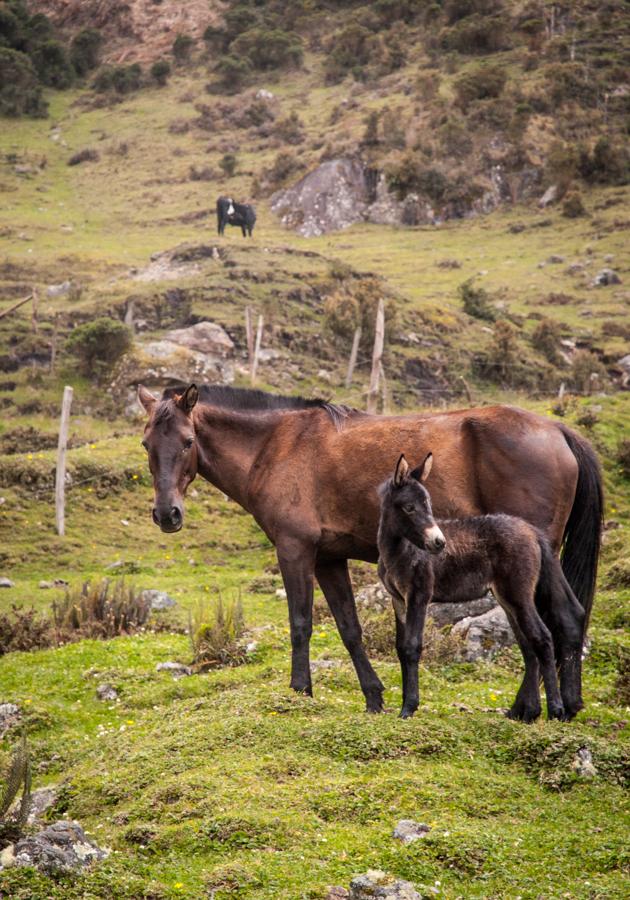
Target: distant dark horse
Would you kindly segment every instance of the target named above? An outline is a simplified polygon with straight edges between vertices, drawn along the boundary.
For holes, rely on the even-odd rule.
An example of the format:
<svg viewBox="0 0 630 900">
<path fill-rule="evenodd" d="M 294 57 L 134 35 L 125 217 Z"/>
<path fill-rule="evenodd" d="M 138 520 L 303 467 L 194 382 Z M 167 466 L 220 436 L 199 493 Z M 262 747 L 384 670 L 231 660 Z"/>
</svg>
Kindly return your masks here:
<svg viewBox="0 0 630 900">
<path fill-rule="evenodd" d="M 252 232 L 256 221 L 256 215 L 253 206 L 246 204 L 241 204 L 233 201 L 232 198 L 220 197 L 217 201 L 217 210 L 218 234 L 223 236 L 226 224 L 241 227 L 243 238 L 247 235 L 252 236 Z"/>
<path fill-rule="evenodd" d="M 421 466 L 410 472 L 404 456 L 400 456 L 393 475 L 381 488 L 381 513 L 378 532 L 379 576 L 393 599 L 396 622 L 396 645 L 402 671 L 403 691 L 402 718 L 408 718 L 418 709 L 418 664 L 421 656 L 425 618 L 429 602 L 462 602 L 490 588 L 506 613 L 523 654 L 526 673 L 508 717 L 531 722 L 540 715 L 539 674 L 543 676 L 549 718 L 571 719 L 581 707 L 581 662 L 584 613 L 543 533 L 522 519 L 500 514 L 435 521 L 429 493 L 424 484 L 432 469 L 432 454 L 428 454 Z M 560 688 L 555 665 L 557 661 L 560 673 Z"/>
<path fill-rule="evenodd" d="M 288 599 L 292 649 L 291 687 L 310 694 L 312 689 L 309 661 L 314 577 L 318 579 L 355 667 L 370 711 L 381 711 L 383 687 L 365 654 L 347 564 L 348 558 L 377 562 L 378 487 L 389 474 L 391 463 L 402 451 L 410 458 L 421 458 L 431 449 L 437 458 L 432 475 L 432 497 L 437 515 L 451 517 L 502 512 L 520 517 L 541 529 L 556 554 L 563 548 L 563 570 L 585 613 L 584 631 L 592 605 L 602 526 L 602 484 L 598 461 L 588 442 L 562 424 L 524 410 L 503 406 L 401 416 L 373 416 L 325 402 L 215 386 L 197 387 L 166 390 L 160 401 L 141 387 L 138 396 L 149 416 L 144 436 L 155 492 L 153 519 L 165 533 L 178 531 L 183 525 L 183 499 L 187 487 L 198 473 L 250 512 L 276 548 Z"/>
</svg>

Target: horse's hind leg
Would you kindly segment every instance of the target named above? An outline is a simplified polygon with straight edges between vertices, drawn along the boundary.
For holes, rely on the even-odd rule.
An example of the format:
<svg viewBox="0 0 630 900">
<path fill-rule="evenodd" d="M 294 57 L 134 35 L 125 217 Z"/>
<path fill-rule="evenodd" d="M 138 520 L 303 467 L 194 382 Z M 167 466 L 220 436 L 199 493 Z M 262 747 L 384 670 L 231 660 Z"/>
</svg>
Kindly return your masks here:
<svg viewBox="0 0 630 900">
<path fill-rule="evenodd" d="M 362 631 L 357 613 L 346 559 L 327 562 L 317 562 L 315 573 L 336 622 L 341 638 L 352 659 L 366 702 L 366 711 L 373 713 L 381 712 L 383 708 L 383 685 L 373 668 L 368 658 L 362 642 Z"/>
<path fill-rule="evenodd" d="M 564 577 L 560 571 L 561 582 L 554 594 L 550 616 L 550 623 L 556 647 L 556 657 L 559 671 L 561 695 L 567 719 L 572 719 L 583 706 L 581 681 L 583 632 L 585 613 Z"/>
</svg>

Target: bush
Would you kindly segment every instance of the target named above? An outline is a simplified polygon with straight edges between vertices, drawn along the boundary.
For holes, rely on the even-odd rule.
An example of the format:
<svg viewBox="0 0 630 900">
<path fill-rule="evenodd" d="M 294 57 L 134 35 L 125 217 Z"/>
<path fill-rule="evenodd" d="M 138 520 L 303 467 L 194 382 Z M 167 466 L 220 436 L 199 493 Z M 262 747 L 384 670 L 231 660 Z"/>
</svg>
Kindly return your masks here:
<svg viewBox="0 0 630 900">
<path fill-rule="evenodd" d="M 209 86 L 210 91 L 214 88 L 223 89 L 232 92 L 237 92 L 247 83 L 252 71 L 252 62 L 246 57 L 240 57 L 233 55 L 229 55 L 222 58 L 216 66 L 215 71 L 220 80 L 215 84 Z"/>
<path fill-rule="evenodd" d="M 475 14 L 487 16 L 499 13 L 502 9 L 503 3 L 499 0 L 446 0 L 443 5 L 444 11 L 448 24 L 452 25 L 461 20 Z"/>
<path fill-rule="evenodd" d="M 571 219 L 585 216 L 587 213 L 583 203 L 582 197 L 580 193 L 576 191 L 573 191 L 565 197 L 563 204 L 562 211 L 563 216 Z"/>
<path fill-rule="evenodd" d="M 274 135 L 285 143 L 292 145 L 301 144 L 304 140 L 304 126 L 297 113 L 294 110 L 289 116 L 277 122 L 274 129 Z"/>
<path fill-rule="evenodd" d="M 87 28 L 79 32 L 72 40 L 70 47 L 70 60 L 76 72 L 79 76 L 83 76 L 97 67 L 99 58 L 99 53 L 103 40 L 101 33 L 97 30 L 93 28 Z"/>
<path fill-rule="evenodd" d="M 607 378 L 607 373 L 605 368 L 597 356 L 590 351 L 586 350 L 579 350 L 575 355 L 572 364 L 572 380 L 576 390 L 589 394 L 594 386 L 600 384 Z"/>
<path fill-rule="evenodd" d="M 326 82 L 333 83 L 340 81 L 350 72 L 360 78 L 362 68 L 369 62 L 374 43 L 374 36 L 370 30 L 355 22 L 334 34 L 329 45 L 325 64 Z"/>
<path fill-rule="evenodd" d="M 0 656 L 10 652 L 27 651 L 50 646 L 53 642 L 53 634 L 50 620 L 36 612 L 34 608 L 26 609 L 13 604 L 10 613 L 0 612 Z"/>
<path fill-rule="evenodd" d="M 364 120 L 365 129 L 361 143 L 367 147 L 375 146 L 379 144 L 379 136 L 378 132 L 379 120 L 379 111 L 373 109 Z"/>
<path fill-rule="evenodd" d="M 193 652 L 194 664 L 201 667 L 232 666 L 244 663 L 247 654 L 241 642 L 245 629 L 242 603 L 240 597 L 225 605 L 220 594 L 218 599 L 209 612 L 202 600 L 198 601 L 189 613 L 189 634 Z"/>
<path fill-rule="evenodd" d="M 108 578 L 93 585 L 89 582 L 85 582 L 80 591 L 67 589 L 63 600 L 53 602 L 52 606 L 55 628 L 63 635 L 76 631 L 84 638 L 109 639 L 127 633 L 133 633 L 145 625 L 151 613 L 151 603 L 132 587 L 126 585 L 122 579 L 113 584 Z"/>
<path fill-rule="evenodd" d="M 71 86 L 75 76 L 74 70 L 65 47 L 59 41 L 49 40 L 37 46 L 31 54 L 32 61 L 42 84 L 59 89 L 65 89 Z"/>
<path fill-rule="evenodd" d="M 23 115 L 36 118 L 47 116 L 47 103 L 43 100 L 41 87 L 38 81 L 35 69 L 30 59 L 23 53 L 4 47 L 0 47 L 0 116 L 18 117 Z"/>
<path fill-rule="evenodd" d="M 150 74 L 154 81 L 160 86 L 165 86 L 171 73 L 171 68 L 170 63 L 166 60 L 159 60 L 154 62 L 150 70 Z"/>
<path fill-rule="evenodd" d="M 230 45 L 230 53 L 238 57 L 246 57 L 257 70 L 268 70 L 300 66 L 303 58 L 303 51 L 301 39 L 297 34 L 276 29 L 270 29 L 262 27 L 255 27 L 241 33 Z"/>
<path fill-rule="evenodd" d="M 562 333 L 562 328 L 559 322 L 548 318 L 544 318 L 537 325 L 532 335 L 532 344 L 536 350 L 543 354 L 548 361 L 553 364 L 557 364 L 560 360 L 558 348 Z"/>
<path fill-rule="evenodd" d="M 561 194 L 565 193 L 572 180 L 577 176 L 579 160 L 577 149 L 571 145 L 556 141 L 551 146 L 547 156 L 545 168 L 548 182 L 557 185 Z"/>
<path fill-rule="evenodd" d="M 616 453 L 616 460 L 620 467 L 623 474 L 626 478 L 630 478 L 630 439 L 623 439 L 618 445 Z"/>
<path fill-rule="evenodd" d="M 297 172 L 301 170 L 302 164 L 293 152 L 284 151 L 278 153 L 271 167 L 263 172 L 264 180 L 272 187 L 281 185 Z"/>
<path fill-rule="evenodd" d="M 552 64 L 546 66 L 544 71 L 547 93 L 552 103 L 557 106 L 569 102 L 576 102 L 587 107 L 593 107 L 597 104 L 599 91 L 596 83 L 583 64 L 574 62 Z"/>
<path fill-rule="evenodd" d="M 183 64 L 189 61 L 194 44 L 194 40 L 190 35 L 179 33 L 174 39 L 172 47 L 173 56 L 178 64 Z"/>
<path fill-rule="evenodd" d="M 483 16 L 474 14 L 460 21 L 451 28 L 444 29 L 440 36 L 440 42 L 443 49 L 450 50 L 455 50 L 462 54 L 481 55 L 500 51 L 510 48 L 509 34 L 510 22 L 509 17 L 501 16 Z"/>
<path fill-rule="evenodd" d="M 75 328 L 66 341 L 66 349 L 78 358 L 79 371 L 89 377 L 99 377 L 106 373 L 123 354 L 132 346 L 132 334 L 129 328 L 120 321 L 109 318 L 100 318 L 90 322 L 86 323 Z"/>
<path fill-rule="evenodd" d="M 107 66 L 102 68 L 98 73 L 92 85 L 97 92 L 106 92 L 113 91 L 119 94 L 124 95 L 139 89 L 142 81 L 142 71 L 141 67 L 137 62 L 128 66 Z"/>
<path fill-rule="evenodd" d="M 507 77 L 505 70 L 501 67 L 496 65 L 485 65 L 471 72 L 464 73 L 455 80 L 454 86 L 458 103 L 463 107 L 476 100 L 499 97 L 502 93 L 506 83 Z"/>
<path fill-rule="evenodd" d="M 630 164 L 630 155 L 624 145 L 617 145 L 607 136 L 601 136 L 595 144 L 592 154 L 583 147 L 580 152 L 578 167 L 581 177 L 590 182 L 619 185 L 628 183 Z"/>
<path fill-rule="evenodd" d="M 332 337 L 337 338 L 345 345 L 351 340 L 357 327 L 361 327 L 361 346 L 367 350 L 371 349 L 374 340 L 376 313 L 379 300 L 383 297 L 382 286 L 375 278 L 354 279 L 351 283 L 336 289 L 326 297 L 324 305 L 324 327 Z M 385 340 L 389 340 L 398 318 L 398 303 L 391 297 L 385 301 Z"/>
<path fill-rule="evenodd" d="M 88 148 L 86 148 L 72 155 L 69 159 L 67 163 L 68 166 L 75 166 L 87 161 L 99 161 L 99 153 L 95 150 Z"/>
<path fill-rule="evenodd" d="M 472 317 L 487 321 L 495 321 L 497 314 L 496 309 L 491 305 L 489 296 L 485 289 L 481 287 L 474 287 L 472 277 L 463 283 L 458 288 L 458 292 L 465 312 Z"/>
<path fill-rule="evenodd" d="M 226 153 L 219 162 L 219 166 L 224 173 L 226 177 L 230 178 L 234 175 L 237 165 L 237 156 L 233 153 Z"/>
<path fill-rule="evenodd" d="M 406 152 L 388 165 L 385 171 L 389 189 L 395 192 L 399 199 L 403 199 L 408 193 L 413 191 L 425 194 L 432 200 L 437 203 L 442 201 L 446 192 L 448 182 L 446 176 L 439 170 L 428 166 L 420 155 L 411 151 Z"/>
</svg>

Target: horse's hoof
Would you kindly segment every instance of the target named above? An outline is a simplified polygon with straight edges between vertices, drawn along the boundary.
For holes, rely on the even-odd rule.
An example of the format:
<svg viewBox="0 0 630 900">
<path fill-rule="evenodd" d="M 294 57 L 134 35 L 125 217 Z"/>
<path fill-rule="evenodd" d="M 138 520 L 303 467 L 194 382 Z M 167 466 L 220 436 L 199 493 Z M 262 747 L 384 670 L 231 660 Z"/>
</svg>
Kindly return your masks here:
<svg viewBox="0 0 630 900">
<path fill-rule="evenodd" d="M 548 709 L 548 719 L 550 720 L 568 721 L 569 717 L 565 710 L 563 706 L 555 706 L 552 708 Z"/>
<path fill-rule="evenodd" d="M 306 696 L 312 697 L 313 695 L 312 687 L 310 685 L 302 686 L 292 684 L 291 689 L 297 693 L 302 694 Z"/>
<path fill-rule="evenodd" d="M 399 714 L 399 718 L 404 719 L 412 718 L 416 710 L 414 709 L 407 709 L 403 708 Z"/>
<path fill-rule="evenodd" d="M 519 705 L 518 707 L 512 707 L 506 714 L 507 718 L 529 724 L 535 721 L 541 715 L 541 708 L 527 707 Z"/>
</svg>

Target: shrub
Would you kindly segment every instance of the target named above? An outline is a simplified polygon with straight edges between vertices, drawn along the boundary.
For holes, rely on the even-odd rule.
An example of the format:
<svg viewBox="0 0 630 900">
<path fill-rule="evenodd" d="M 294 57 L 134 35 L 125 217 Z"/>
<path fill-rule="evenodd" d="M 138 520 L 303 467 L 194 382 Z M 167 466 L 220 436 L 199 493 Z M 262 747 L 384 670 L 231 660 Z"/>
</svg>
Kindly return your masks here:
<svg viewBox="0 0 630 900">
<path fill-rule="evenodd" d="M 327 296 L 324 305 L 324 327 L 333 337 L 338 338 L 345 344 L 351 340 L 357 327 L 361 326 L 361 346 L 370 350 L 374 340 L 376 313 L 379 300 L 383 297 L 382 286 L 375 278 L 356 279 L 350 284 L 340 287 Z M 385 301 L 385 340 L 389 340 L 398 318 L 398 305 L 394 298 L 390 297 Z"/>
<path fill-rule="evenodd" d="M 620 467 L 623 474 L 626 478 L 630 478 L 630 439 L 623 439 L 618 445 L 616 453 L 616 460 Z"/>
<path fill-rule="evenodd" d="M 249 59 L 253 67 L 260 70 L 267 70 L 300 66 L 303 58 L 303 51 L 301 39 L 297 34 L 276 29 L 269 29 L 262 27 L 254 27 L 240 34 L 230 45 L 230 53 L 239 56 Z"/>
<path fill-rule="evenodd" d="M 597 356 L 588 350 L 579 350 L 575 355 L 572 364 L 572 380 L 576 390 L 586 393 L 590 393 L 594 383 L 599 380 L 600 385 L 606 378 L 607 373 L 605 368 Z"/>
<path fill-rule="evenodd" d="M 483 16 L 475 14 L 464 18 L 452 27 L 443 30 L 440 36 L 440 42 L 443 49 L 450 50 L 455 50 L 462 54 L 481 55 L 500 51 L 510 48 L 509 33 L 510 18 L 503 16 Z"/>
<path fill-rule="evenodd" d="M 72 40 L 70 47 L 70 60 L 76 72 L 79 76 L 84 76 L 90 71 L 96 68 L 98 64 L 99 53 L 103 40 L 101 33 L 97 30 L 93 28 L 87 28 L 79 32 Z"/>
<path fill-rule="evenodd" d="M 379 111 L 373 109 L 364 120 L 365 129 L 361 143 L 365 146 L 369 147 L 378 145 L 379 141 L 378 127 L 379 125 Z"/>
<path fill-rule="evenodd" d="M 556 141 L 551 146 L 547 156 L 545 167 L 548 181 L 557 185 L 561 193 L 565 193 L 571 181 L 577 176 L 579 159 L 577 149 L 572 145 Z"/>
<path fill-rule="evenodd" d="M 505 71 L 502 67 L 495 65 L 484 65 L 473 71 L 464 73 L 455 80 L 454 86 L 458 103 L 463 107 L 475 100 L 500 97 L 506 84 L 507 76 Z"/>
<path fill-rule="evenodd" d="M 304 142 L 304 126 L 297 113 L 294 110 L 289 116 L 277 122 L 274 131 L 275 136 L 287 144 L 296 145 Z"/>
<path fill-rule="evenodd" d="M 246 57 L 240 57 L 233 55 L 229 55 L 222 58 L 216 66 L 215 71 L 220 80 L 209 88 L 216 88 L 223 89 L 232 92 L 237 92 L 242 88 L 249 78 L 253 68 L 250 60 Z"/>
<path fill-rule="evenodd" d="M 81 325 L 74 329 L 66 341 L 66 349 L 78 358 L 78 363 L 81 373 L 89 377 L 101 376 L 110 369 L 117 360 L 130 348 L 132 341 L 132 334 L 129 328 L 120 321 L 109 318 L 101 318 Z"/>
<path fill-rule="evenodd" d="M 225 176 L 229 178 L 233 176 L 236 170 L 237 164 L 237 156 L 233 153 L 229 152 L 224 155 L 219 162 L 219 166 L 225 175 Z"/>
<path fill-rule="evenodd" d="M 485 16 L 495 14 L 501 11 L 503 5 L 501 0 L 446 0 L 443 5 L 444 11 L 448 24 L 452 25 L 461 20 L 474 14 L 484 15 Z"/>
<path fill-rule="evenodd" d="M 591 154 L 583 147 L 580 152 L 578 166 L 581 175 L 584 179 L 591 182 L 609 184 L 627 184 L 630 167 L 630 155 L 624 145 L 616 145 L 608 136 L 601 136 L 596 143 Z"/>
<path fill-rule="evenodd" d="M 210 667 L 241 664 L 246 659 L 246 652 L 241 642 L 245 629 L 242 603 L 240 597 L 224 605 L 221 594 L 209 612 L 202 599 L 191 609 L 189 616 L 189 634 L 193 652 L 194 664 L 204 667 Z"/>
<path fill-rule="evenodd" d="M 264 171 L 263 175 L 266 182 L 273 186 L 277 186 L 283 183 L 302 168 L 302 165 L 294 153 L 286 151 L 277 154 L 272 166 Z"/>
<path fill-rule="evenodd" d="M 109 579 L 104 579 L 98 583 L 85 582 L 80 591 L 67 589 L 63 600 L 52 602 L 54 625 L 62 635 L 72 632 L 79 632 L 82 637 L 108 639 L 127 633 L 133 633 L 145 625 L 151 613 L 151 604 L 143 595 L 121 579 L 113 584 Z"/>
<path fill-rule="evenodd" d="M 18 117 L 23 115 L 31 117 L 45 117 L 47 113 L 47 103 L 43 100 L 41 87 L 38 81 L 37 74 L 31 60 L 23 53 L 4 47 L 0 46 L 0 116 Z"/>
<path fill-rule="evenodd" d="M 140 88 L 142 80 L 142 71 L 141 67 L 137 62 L 128 66 L 107 66 L 102 68 L 98 73 L 92 85 L 97 92 L 104 92 L 113 91 L 122 95 L 130 93 Z"/>
<path fill-rule="evenodd" d="M 50 646 L 53 640 L 50 620 L 36 612 L 34 608 L 26 609 L 13 604 L 11 608 L 11 613 L 0 612 L 0 656 L 10 652 L 32 650 Z"/>
<path fill-rule="evenodd" d="M 370 57 L 374 42 L 374 36 L 370 30 L 355 22 L 334 34 L 328 48 L 328 54 L 325 65 L 326 79 L 328 83 L 334 83 L 343 79 L 347 73 L 351 72 L 360 78 L 362 68 L 370 61 Z"/>
<path fill-rule="evenodd" d="M 448 184 L 446 176 L 439 170 L 433 167 L 428 167 L 420 155 L 411 151 L 407 151 L 387 166 L 385 172 L 389 188 L 396 193 L 399 199 L 403 199 L 409 192 L 414 191 L 426 194 L 433 202 L 440 203 L 444 198 Z"/>
<path fill-rule="evenodd" d="M 496 309 L 491 305 L 489 296 L 485 289 L 481 287 L 475 287 L 473 284 L 473 279 L 469 278 L 458 287 L 458 293 L 463 305 L 464 312 L 473 317 L 487 321 L 495 321 L 497 314 Z"/>
<path fill-rule="evenodd" d="M 543 318 L 536 327 L 532 335 L 532 344 L 534 348 L 544 355 L 547 360 L 553 364 L 557 364 L 560 359 L 558 351 L 558 346 L 562 333 L 562 328 L 559 322 L 548 318 Z"/>
<path fill-rule="evenodd" d="M 576 191 L 572 191 L 571 193 L 567 194 L 564 200 L 562 210 L 563 216 L 571 219 L 581 217 L 587 215 L 583 202 L 581 194 Z"/>
<path fill-rule="evenodd" d="M 4 847 L 8 844 L 16 841 L 22 836 L 31 806 L 31 767 L 25 735 L 12 757 L 7 770 L 2 776 L 3 786 L 0 796 L 0 846 Z M 9 811 L 22 788 L 22 795 L 16 811 L 11 814 Z"/>
<path fill-rule="evenodd" d="M 68 166 L 75 166 L 87 161 L 99 161 L 99 153 L 95 150 L 88 148 L 86 148 L 72 155 L 69 159 L 67 163 Z"/>
<path fill-rule="evenodd" d="M 572 62 L 558 63 L 546 66 L 544 72 L 548 96 L 554 105 L 561 105 L 567 102 L 575 102 L 591 108 L 597 104 L 599 90 L 596 83 L 582 63 Z"/>
<path fill-rule="evenodd" d="M 65 89 L 71 86 L 74 79 L 75 73 L 66 49 L 58 40 L 48 40 L 36 47 L 30 55 L 41 82 L 45 85 L 59 89 Z"/>
<path fill-rule="evenodd" d="M 194 40 L 189 34 L 178 33 L 173 41 L 172 50 L 173 56 L 178 64 L 183 64 L 189 61 L 194 44 Z"/>
<path fill-rule="evenodd" d="M 170 63 L 166 60 L 159 60 L 154 62 L 150 70 L 150 74 L 154 81 L 160 86 L 165 86 L 171 73 L 171 68 Z"/>
</svg>

